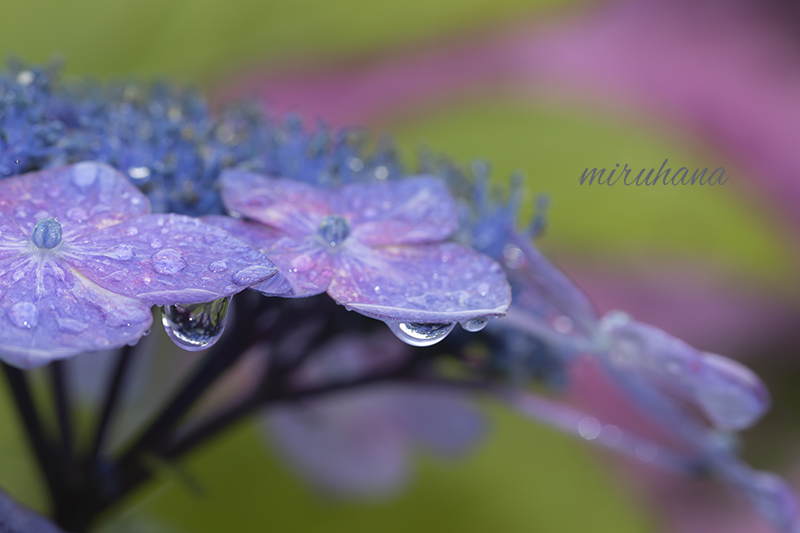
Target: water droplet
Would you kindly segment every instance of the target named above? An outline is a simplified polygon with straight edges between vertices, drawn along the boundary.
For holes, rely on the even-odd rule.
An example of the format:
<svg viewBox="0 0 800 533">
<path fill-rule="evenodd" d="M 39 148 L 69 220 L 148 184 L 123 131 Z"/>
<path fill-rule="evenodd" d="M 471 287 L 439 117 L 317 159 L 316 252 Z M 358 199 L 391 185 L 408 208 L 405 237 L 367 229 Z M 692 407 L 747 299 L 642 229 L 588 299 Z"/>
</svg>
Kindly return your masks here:
<svg viewBox="0 0 800 533">
<path fill-rule="evenodd" d="M 138 234 L 140 232 L 139 231 L 136 227 L 132 226 L 126 230 L 126 234 L 129 236 L 134 236 Z"/>
<path fill-rule="evenodd" d="M 170 275 L 178 273 L 186 267 L 187 263 L 181 254 L 178 250 L 168 248 L 160 251 L 153 256 L 152 268 L 159 274 Z"/>
<path fill-rule="evenodd" d="M 373 290 L 375 294 L 379 294 L 381 291 L 381 287 L 376 285 Z"/>
<path fill-rule="evenodd" d="M 226 322 L 228 305 L 231 297 L 226 297 L 215 301 L 197 304 L 179 305 L 167 305 L 162 308 L 162 323 L 168 336 L 175 344 L 188 351 L 199 351 L 213 346 L 222 335 Z"/>
<path fill-rule="evenodd" d="M 37 222 L 31 236 L 31 242 L 40 249 L 53 249 L 61 243 L 62 237 L 62 227 L 55 218 L 46 218 Z"/>
<path fill-rule="evenodd" d="M 72 182 L 79 187 L 83 188 L 91 186 L 96 180 L 98 172 L 98 168 L 95 163 L 86 162 L 80 163 L 73 166 L 72 171 Z"/>
<path fill-rule="evenodd" d="M 324 242 L 328 244 L 332 247 L 339 245 L 349 237 L 351 230 L 349 222 L 343 217 L 336 215 L 328 215 L 324 217 L 319 226 L 317 232 Z"/>
<path fill-rule="evenodd" d="M 38 309 L 33 303 L 27 302 L 20 302 L 13 305 L 8 311 L 9 317 L 13 325 L 22 329 L 30 329 L 36 326 L 38 322 Z"/>
<path fill-rule="evenodd" d="M 149 177 L 151 173 L 149 168 L 141 166 L 142 167 L 129 167 L 128 172 L 129 176 L 133 179 L 139 180 L 143 180 Z"/>
<path fill-rule="evenodd" d="M 398 338 L 410 345 L 420 347 L 430 346 L 439 342 L 445 338 L 455 327 L 455 323 L 429 323 L 407 322 L 387 322 L 388 327 Z"/>
<path fill-rule="evenodd" d="M 480 331 L 485 328 L 488 323 L 488 317 L 479 317 L 471 319 L 460 322 L 461 327 L 465 330 L 469 332 L 476 332 Z"/>
<path fill-rule="evenodd" d="M 18 159 L 16 159 L 14 160 L 15 164 L 20 164 L 20 160 Z"/>
<path fill-rule="evenodd" d="M 712 353 L 702 353 L 703 370 L 697 374 L 694 386 L 694 395 L 703 411 L 717 428 L 729 430 L 741 430 L 753 425 L 767 410 L 771 402 L 768 391 L 762 381 L 748 368 L 730 359 Z"/>
<path fill-rule="evenodd" d="M 221 261 L 215 261 L 211 263 L 208 267 L 210 271 L 217 273 L 227 271 L 228 267 L 225 261 L 219 260 Z"/>
<path fill-rule="evenodd" d="M 249 285 L 262 281 L 272 276 L 276 273 L 276 269 L 257 265 L 244 268 L 233 275 L 232 279 L 233 283 L 240 286 Z"/>
<path fill-rule="evenodd" d="M 33 71 L 28 70 L 24 70 L 19 72 L 16 79 L 17 83 L 22 86 L 26 86 L 31 84 L 35 80 L 35 75 Z"/>
<path fill-rule="evenodd" d="M 123 245 L 117 245 L 113 247 L 106 251 L 103 255 L 108 258 L 123 261 L 130 261 L 135 255 L 133 250 L 131 246 L 122 244 Z"/>
<path fill-rule="evenodd" d="M 578 425 L 578 431 L 581 437 L 587 440 L 593 440 L 601 434 L 602 427 L 599 421 L 592 417 L 586 417 L 581 420 Z"/>
<path fill-rule="evenodd" d="M 506 266 L 512 269 L 516 269 L 522 266 L 525 260 L 524 252 L 518 247 L 510 244 L 503 247 L 503 256 Z"/>
</svg>

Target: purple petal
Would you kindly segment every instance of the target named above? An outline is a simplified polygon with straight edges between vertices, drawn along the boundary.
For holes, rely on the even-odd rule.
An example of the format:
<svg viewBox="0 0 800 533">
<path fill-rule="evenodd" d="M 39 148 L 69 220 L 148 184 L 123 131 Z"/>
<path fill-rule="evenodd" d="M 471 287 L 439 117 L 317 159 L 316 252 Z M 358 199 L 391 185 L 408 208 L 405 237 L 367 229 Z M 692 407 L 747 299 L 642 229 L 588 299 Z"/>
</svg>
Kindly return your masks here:
<svg viewBox="0 0 800 533">
<path fill-rule="evenodd" d="M 344 186 L 335 194 L 332 204 L 335 212 L 349 220 L 353 229 L 353 237 L 363 244 L 374 246 L 381 245 L 433 242 L 444 240 L 458 228 L 458 217 L 456 205 L 445 184 L 439 179 L 424 176 L 397 181 L 363 184 L 352 184 Z"/>
<path fill-rule="evenodd" d="M 267 422 L 279 451 L 300 474 L 313 484 L 325 491 L 345 496 L 373 498 L 383 496 L 398 489 L 406 480 L 409 450 L 404 433 L 385 414 L 380 394 L 365 391 L 327 398 L 322 402 L 313 402 L 300 406 L 275 407 L 268 415 Z"/>
<path fill-rule="evenodd" d="M 230 170 L 223 173 L 220 179 L 223 203 L 229 211 L 257 221 L 284 232 L 290 236 L 301 237 L 315 232 L 324 216 L 331 213 L 327 198 L 329 192 L 296 180 L 267 177 L 254 173 L 236 170 Z"/>
<path fill-rule="evenodd" d="M 0 261 L 0 353 L 5 361 L 19 367 L 28 368 L 42 365 L 51 361 L 86 351 L 119 347 L 137 340 L 152 324 L 150 306 L 139 301 L 107 291 L 73 270 L 71 266 L 53 257 L 42 257 L 32 254 L 23 257 Z"/>
<path fill-rule="evenodd" d="M 222 227 L 231 234 L 267 255 L 277 267 L 279 271 L 274 277 L 249 287 L 270 296 L 295 297 L 304 297 L 320 294 L 326 291 L 330 282 L 332 273 L 329 255 L 323 244 L 315 236 L 293 238 L 262 224 L 250 223 L 228 217 L 210 216 L 204 217 L 204 221 Z"/>
<path fill-rule="evenodd" d="M 338 302 L 369 317 L 392 321 L 429 322 L 453 322 L 484 316 L 490 317 L 504 315 L 510 303 L 510 289 L 500 266 L 488 257 L 464 246 L 451 243 L 389 247 L 373 249 L 349 242 L 347 249 L 334 256 L 334 276 L 327 293 Z"/>
<path fill-rule="evenodd" d="M 531 245 L 526 237 L 515 233 L 515 238 L 503 250 L 504 260 L 509 281 L 516 291 L 512 307 L 509 311 L 509 318 L 515 318 L 521 328 L 530 330 L 536 335 L 542 330 L 572 336 L 576 335 L 591 336 L 595 331 L 598 318 L 593 306 L 586 296 L 572 281 Z"/>
<path fill-rule="evenodd" d="M 480 412 L 465 394 L 456 391 L 439 389 L 428 387 L 406 387 L 397 390 L 395 401 L 388 406 L 398 421 L 420 446 L 442 455 L 451 455 L 464 453 L 474 447 L 486 433 L 486 421 Z"/>
<path fill-rule="evenodd" d="M 399 341 L 395 336 L 384 330 L 368 337 L 362 334 L 343 334 L 336 337 L 309 356 L 307 361 L 293 377 L 293 382 L 296 386 L 306 388 L 332 382 L 352 380 L 368 375 L 398 367 L 411 353 L 408 345 Z"/>
<path fill-rule="evenodd" d="M 618 368 L 642 372 L 663 386 L 671 389 L 694 401 L 714 425 L 722 429 L 737 430 L 744 429 L 755 423 L 766 411 L 770 404 L 770 397 L 762 381 L 751 371 L 742 365 L 719 355 L 700 352 L 687 344 L 655 327 L 629 320 L 622 313 L 610 313 L 602 320 L 601 327 L 608 335 L 610 343 L 609 356 L 612 364 Z"/>
<path fill-rule="evenodd" d="M 104 229 L 86 238 L 64 244 L 60 255 L 77 270 L 99 285 L 113 292 L 140 299 L 149 305 L 187 304 L 211 301 L 239 292 L 248 286 L 274 275 L 278 270 L 265 256 L 220 228 L 186 216 L 154 214 L 139 217 Z"/>
<path fill-rule="evenodd" d="M 56 218 L 63 227 L 63 240 L 69 241 L 106 227 L 118 224 L 123 221 L 150 212 L 150 202 L 117 171 L 105 164 L 94 162 L 86 162 L 67 167 L 44 170 L 6 179 L 0 182 L 0 212 L 16 223 L 22 235 L 29 238 L 37 221 L 47 218 Z"/>
</svg>

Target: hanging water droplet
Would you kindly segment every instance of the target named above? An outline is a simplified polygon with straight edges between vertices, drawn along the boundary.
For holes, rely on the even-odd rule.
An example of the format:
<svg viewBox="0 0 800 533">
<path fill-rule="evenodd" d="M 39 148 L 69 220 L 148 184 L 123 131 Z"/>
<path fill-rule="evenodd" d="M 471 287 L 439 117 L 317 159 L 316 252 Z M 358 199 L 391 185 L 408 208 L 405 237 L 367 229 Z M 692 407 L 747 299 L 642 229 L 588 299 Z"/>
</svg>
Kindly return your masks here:
<svg viewBox="0 0 800 533">
<path fill-rule="evenodd" d="M 162 308 L 162 323 L 168 336 L 175 344 L 188 351 L 199 351 L 213 346 L 222 335 L 226 322 L 228 305 L 231 297 L 226 297 L 215 301 L 197 304 L 177 305 L 167 305 Z"/>
<path fill-rule="evenodd" d="M 455 323 L 430 323 L 408 322 L 387 322 L 388 327 L 398 338 L 410 345 L 420 347 L 430 346 L 439 342 L 445 338 L 455 327 Z"/>
<path fill-rule="evenodd" d="M 469 320 L 461 321 L 460 324 L 463 329 L 469 332 L 476 332 L 480 331 L 485 328 L 488 323 L 488 317 L 477 317 Z"/>
<path fill-rule="evenodd" d="M 753 425 L 767 410 L 771 402 L 769 394 L 763 382 L 748 368 L 730 359 L 711 353 L 702 353 L 703 371 L 697 374 L 694 395 L 703 411 L 717 428 L 729 430 L 741 430 Z"/>
</svg>

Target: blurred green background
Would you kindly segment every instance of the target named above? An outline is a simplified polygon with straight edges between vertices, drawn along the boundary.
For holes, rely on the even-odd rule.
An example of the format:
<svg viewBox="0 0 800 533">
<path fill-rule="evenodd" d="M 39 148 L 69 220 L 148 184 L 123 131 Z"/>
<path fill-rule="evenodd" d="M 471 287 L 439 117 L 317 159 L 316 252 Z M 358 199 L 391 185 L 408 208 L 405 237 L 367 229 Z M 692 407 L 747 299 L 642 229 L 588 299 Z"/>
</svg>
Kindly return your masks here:
<svg viewBox="0 0 800 533">
<path fill-rule="evenodd" d="M 690 168 L 729 164 L 697 140 L 645 116 L 616 115 L 600 109 L 574 107 L 545 97 L 525 98 L 487 94 L 458 99 L 439 106 L 376 121 L 368 126 L 393 135 L 409 161 L 420 144 L 464 164 L 477 156 L 491 160 L 499 184 L 515 169 L 527 173 L 528 193 L 549 192 L 553 200 L 550 229 L 541 246 L 581 265 L 631 265 L 640 260 L 689 259 L 726 275 L 734 283 L 749 283 L 769 291 L 783 291 L 798 263 L 776 216 L 768 216 L 762 199 L 744 200 L 734 177 L 726 188 L 589 188 L 576 185 L 583 168 L 626 162 L 634 169 L 656 167 L 666 157 Z M 257 424 L 246 424 L 191 457 L 183 467 L 204 487 L 201 496 L 167 474 L 136 495 L 130 506 L 110 518 L 106 531 L 258 532 L 263 531 L 347 531 L 572 532 L 579 531 L 642 532 L 657 529 L 659 510 L 624 486 L 615 474 L 620 463 L 556 432 L 487 405 L 494 427 L 485 445 L 467 459 L 446 466 L 423 458 L 410 489 L 395 500 L 376 504 L 345 504 L 324 500 L 299 483 L 271 454 Z M 3 4 L 0 52 L 37 64 L 58 56 L 65 58 L 66 73 L 102 77 L 166 77 L 210 89 L 243 71 L 297 60 L 349 64 L 406 49 L 436 48 L 438 42 L 491 31 L 524 20 L 557 18 L 594 7 L 591 2 L 504 0 L 372 0 L 268 0 L 228 1 L 80 0 L 67 2 L 33 0 Z M 37 509 L 44 508 L 42 489 L 5 391 L 0 397 L 0 486 Z"/>
</svg>

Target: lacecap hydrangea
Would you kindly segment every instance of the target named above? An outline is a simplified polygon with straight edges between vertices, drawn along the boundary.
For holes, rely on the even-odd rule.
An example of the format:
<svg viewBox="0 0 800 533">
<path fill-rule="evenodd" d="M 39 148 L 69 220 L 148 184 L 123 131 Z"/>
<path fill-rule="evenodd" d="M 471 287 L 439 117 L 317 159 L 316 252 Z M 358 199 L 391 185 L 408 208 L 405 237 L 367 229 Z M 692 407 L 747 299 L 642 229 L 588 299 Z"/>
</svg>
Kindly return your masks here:
<svg viewBox="0 0 800 533">
<path fill-rule="evenodd" d="M 487 166 L 476 163 L 467 173 L 441 158 L 423 155 L 415 172 L 404 168 L 387 141 L 370 152 L 360 131 L 307 128 L 296 118 L 268 119 L 255 105 L 233 104 L 212 114 L 201 96 L 163 84 L 63 82 L 56 69 L 13 66 L 0 79 L 0 356 L 51 498 L 53 520 L 66 529 L 85 532 L 98 516 L 152 476 L 152 460 L 175 461 L 246 416 L 261 413 L 280 451 L 308 481 L 331 493 L 362 496 L 385 492 L 404 481 L 409 451 L 417 447 L 445 454 L 464 451 L 478 440 L 485 427 L 470 400 L 485 394 L 527 415 L 642 461 L 693 475 L 715 475 L 739 487 L 780 531 L 798 531 L 796 500 L 789 486 L 774 475 L 752 470 L 738 459 L 727 435 L 755 424 L 771 404 L 764 384 L 747 368 L 723 356 L 701 352 L 660 330 L 617 312 L 599 317 L 587 297 L 531 243 L 544 226 L 544 201 L 529 224 L 518 226 L 519 182 L 505 198 L 490 190 Z M 152 357 L 139 341 L 151 328 L 153 305 L 171 339 L 185 350 L 208 350 L 171 397 L 129 442 L 111 448 L 104 435 L 113 422 L 131 358 Z M 671 438 L 663 443 L 531 392 L 530 383 L 541 383 L 557 392 L 569 387 L 569 367 L 589 362 Z M 72 355 L 101 349 L 117 351 L 89 449 L 75 449 L 71 422 L 71 400 L 63 366 Z M 45 435 L 24 368 L 50 363 L 59 436 Z M 215 410 L 191 411 L 215 382 L 240 380 Z M 310 426 L 304 412 L 310 410 L 319 422 Z M 236 378 L 247 361 L 259 363 Z"/>
</svg>

